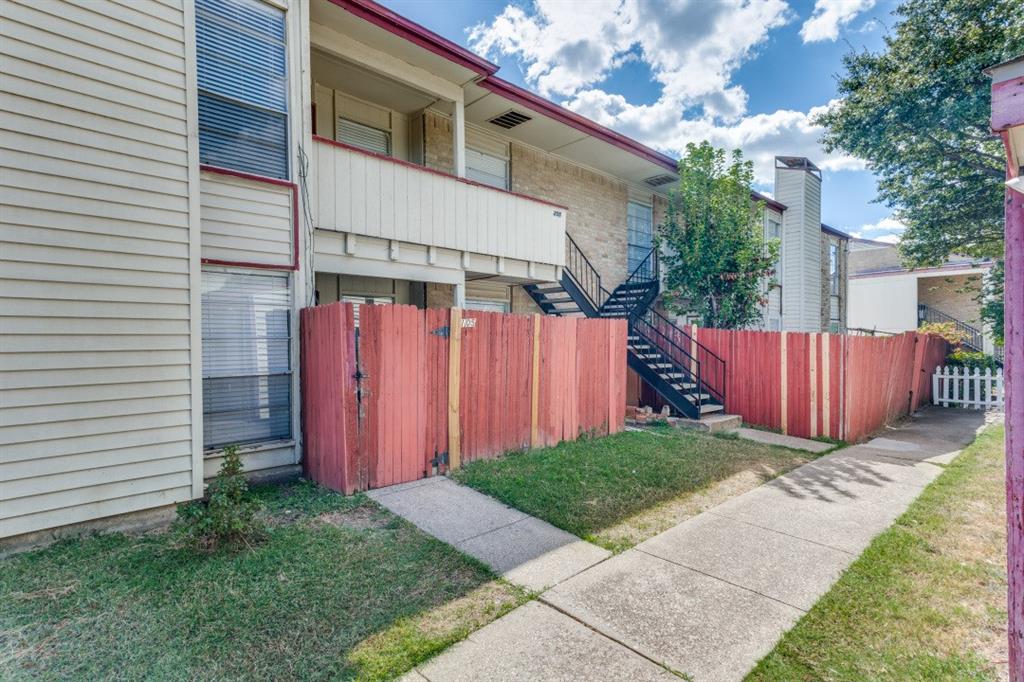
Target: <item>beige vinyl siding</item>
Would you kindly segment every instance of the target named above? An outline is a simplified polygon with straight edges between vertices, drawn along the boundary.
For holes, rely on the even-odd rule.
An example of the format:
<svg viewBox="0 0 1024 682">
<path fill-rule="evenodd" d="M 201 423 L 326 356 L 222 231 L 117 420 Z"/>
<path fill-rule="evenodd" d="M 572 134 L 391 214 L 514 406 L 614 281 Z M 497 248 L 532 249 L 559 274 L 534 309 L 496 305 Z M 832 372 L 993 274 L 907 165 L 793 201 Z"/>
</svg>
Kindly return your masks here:
<svg viewBox="0 0 1024 682">
<path fill-rule="evenodd" d="M 487 187 L 467 183 L 436 173 L 328 144 L 318 142 L 313 145 L 312 164 L 316 180 L 310 187 L 314 224 L 318 228 L 490 255 L 557 265 L 564 264 L 566 210 Z"/>
<path fill-rule="evenodd" d="M 201 196 L 202 258 L 223 261 L 264 264 L 288 267 L 293 263 L 293 193 L 290 187 L 203 171 L 201 178 Z"/>
<path fill-rule="evenodd" d="M 821 217 L 820 213 L 821 181 L 806 170 L 777 170 L 775 184 L 776 200 L 787 206 L 783 221 L 783 277 L 782 284 L 783 330 L 815 332 L 821 331 Z"/>
<path fill-rule="evenodd" d="M 181 0 L 78 0 L 69 2 L 0 0 L 0 213 L 0 331 L 0 538 L 169 504 L 193 497 L 192 356 L 192 282 L 198 254 L 191 241 L 186 102 L 186 17 Z"/>
</svg>

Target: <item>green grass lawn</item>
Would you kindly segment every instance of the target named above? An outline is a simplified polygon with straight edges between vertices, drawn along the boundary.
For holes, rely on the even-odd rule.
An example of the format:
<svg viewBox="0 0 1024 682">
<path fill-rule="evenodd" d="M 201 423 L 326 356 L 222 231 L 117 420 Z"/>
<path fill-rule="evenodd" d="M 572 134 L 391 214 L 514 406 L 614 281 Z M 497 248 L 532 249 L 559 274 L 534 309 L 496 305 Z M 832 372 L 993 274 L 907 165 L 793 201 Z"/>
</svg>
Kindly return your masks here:
<svg viewBox="0 0 1024 682">
<path fill-rule="evenodd" d="M 0 560 L 0 679 L 40 678 L 47 679 L 384 679 L 396 676 L 529 598 L 522 590 L 495 579 L 488 569 L 378 507 L 363 496 L 347 498 L 307 483 L 257 491 L 266 503 L 271 527 L 269 540 L 249 551 L 202 556 L 175 546 L 171 533 L 161 532 L 135 536 L 115 534 L 65 541 L 50 547 Z"/>
<path fill-rule="evenodd" d="M 748 676 L 749 681 L 836 680 L 994 680 L 1006 675 L 1006 556 L 1003 427 L 990 427 L 935 480 L 892 527 L 879 536 L 833 587 Z"/>
<path fill-rule="evenodd" d="M 744 487 L 732 491 L 734 495 L 807 461 L 812 454 L 728 437 L 658 426 L 648 431 L 629 431 L 606 437 L 566 442 L 554 447 L 469 463 L 453 475 L 458 481 L 612 551 L 620 551 L 683 520 L 675 509 L 688 497 L 738 473 L 749 474 Z"/>
</svg>

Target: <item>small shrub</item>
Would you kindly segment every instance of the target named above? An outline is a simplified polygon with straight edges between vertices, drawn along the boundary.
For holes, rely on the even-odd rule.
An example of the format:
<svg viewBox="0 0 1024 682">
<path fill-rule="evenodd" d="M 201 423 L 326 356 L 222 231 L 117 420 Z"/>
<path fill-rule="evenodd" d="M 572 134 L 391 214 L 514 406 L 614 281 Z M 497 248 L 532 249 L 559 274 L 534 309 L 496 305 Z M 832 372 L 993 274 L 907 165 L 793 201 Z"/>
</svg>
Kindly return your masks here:
<svg viewBox="0 0 1024 682">
<path fill-rule="evenodd" d="M 222 464 L 214 480 L 208 485 L 206 498 L 179 506 L 176 527 L 185 542 L 202 551 L 214 551 L 223 547 L 235 549 L 251 545 L 265 538 L 266 528 L 259 515 L 263 505 L 250 493 L 243 471 L 237 445 L 224 447 Z"/>
<path fill-rule="evenodd" d="M 993 356 L 980 352 L 967 351 L 961 348 L 955 350 L 946 357 L 946 365 L 964 367 L 970 370 L 977 369 L 983 371 L 990 368 L 993 372 L 1002 365 Z"/>
<path fill-rule="evenodd" d="M 959 347 L 967 338 L 966 332 L 958 329 L 954 323 L 950 322 L 936 323 L 938 322 L 926 322 L 920 325 L 918 332 L 925 334 L 931 334 L 939 336 L 955 347 Z"/>
</svg>

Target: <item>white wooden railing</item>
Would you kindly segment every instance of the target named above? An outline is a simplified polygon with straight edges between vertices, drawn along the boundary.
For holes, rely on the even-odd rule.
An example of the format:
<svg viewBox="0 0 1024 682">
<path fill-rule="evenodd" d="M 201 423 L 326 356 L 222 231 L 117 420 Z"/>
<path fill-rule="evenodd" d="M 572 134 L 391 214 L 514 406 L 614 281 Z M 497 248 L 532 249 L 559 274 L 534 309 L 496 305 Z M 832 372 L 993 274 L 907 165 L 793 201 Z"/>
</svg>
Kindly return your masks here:
<svg viewBox="0 0 1024 682">
<path fill-rule="evenodd" d="M 958 406 L 977 409 L 1004 409 L 1004 378 L 1002 369 L 993 370 L 987 367 L 983 372 L 978 368 L 971 369 L 954 366 L 941 366 L 936 368 L 933 378 L 933 405 L 950 406 Z"/>
<path fill-rule="evenodd" d="M 564 265 L 567 209 L 547 202 L 434 171 L 417 165 L 364 151 L 329 140 L 316 137 L 312 152 L 312 166 L 316 177 L 309 187 L 314 224 L 317 228 L 528 261 L 559 266 Z"/>
</svg>

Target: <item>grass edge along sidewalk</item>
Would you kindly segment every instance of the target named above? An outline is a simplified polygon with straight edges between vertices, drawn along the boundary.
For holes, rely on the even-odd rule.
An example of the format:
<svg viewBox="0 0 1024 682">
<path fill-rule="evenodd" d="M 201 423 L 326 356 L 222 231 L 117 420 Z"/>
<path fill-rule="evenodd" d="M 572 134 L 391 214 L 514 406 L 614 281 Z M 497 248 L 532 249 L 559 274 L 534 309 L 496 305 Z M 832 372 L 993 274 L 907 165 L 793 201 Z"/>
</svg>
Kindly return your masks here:
<svg viewBox="0 0 1024 682">
<path fill-rule="evenodd" d="M 556 446 L 471 462 L 452 474 L 454 479 L 506 504 L 614 552 L 622 551 L 702 510 L 685 508 L 694 497 L 716 485 L 724 486 L 715 494 L 728 497 L 739 494 L 817 457 L 811 453 L 742 440 L 728 434 L 714 435 L 664 426 L 563 443 Z"/>
<path fill-rule="evenodd" d="M 996 680 L 1006 675 L 1006 579 L 1003 426 L 995 425 L 987 427 L 940 475 L 890 528 L 880 534 L 834 585 L 749 674 L 748 681 L 903 679 L 952 680 Z"/>
<path fill-rule="evenodd" d="M 267 506 L 269 540 L 247 551 L 200 555 L 176 546 L 171 533 L 160 531 L 137 535 L 113 534 L 74 539 L 0 560 L 0 679 L 348 679 L 387 679 L 396 677 L 531 598 L 526 591 L 495 578 L 489 569 L 376 505 L 362 494 L 347 498 L 305 481 L 291 485 L 256 489 Z"/>
</svg>

